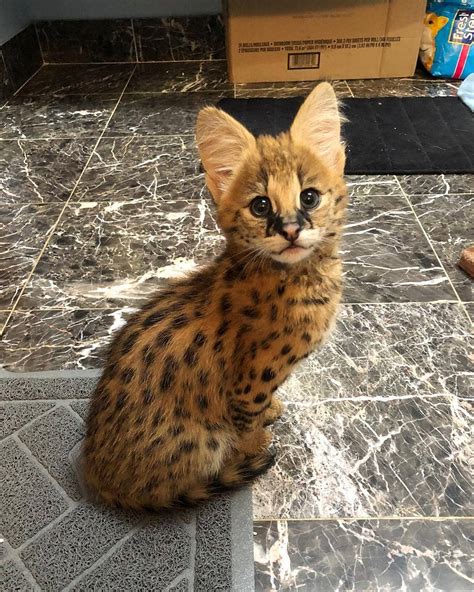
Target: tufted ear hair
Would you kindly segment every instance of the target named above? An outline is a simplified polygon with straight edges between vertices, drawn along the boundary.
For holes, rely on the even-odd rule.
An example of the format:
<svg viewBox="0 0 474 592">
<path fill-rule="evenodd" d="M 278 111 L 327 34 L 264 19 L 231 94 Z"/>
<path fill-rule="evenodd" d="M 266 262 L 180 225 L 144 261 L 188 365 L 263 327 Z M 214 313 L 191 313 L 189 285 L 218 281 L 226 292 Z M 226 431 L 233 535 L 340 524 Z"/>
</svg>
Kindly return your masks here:
<svg viewBox="0 0 474 592">
<path fill-rule="evenodd" d="M 291 127 L 290 133 L 292 138 L 295 142 L 308 145 L 321 159 L 328 167 L 334 169 L 338 174 L 343 175 L 345 160 L 344 146 L 341 140 L 341 125 L 343 118 L 340 113 L 337 98 L 331 84 L 324 82 L 315 87 L 303 103 L 298 112 Z"/>
<path fill-rule="evenodd" d="M 218 203 L 229 184 L 236 169 L 240 163 L 246 151 L 256 146 L 255 138 L 248 130 L 232 117 L 223 111 L 214 107 L 206 107 L 200 111 L 197 119 L 196 136 L 199 152 L 206 174 L 206 182 L 214 200 Z"/>
</svg>

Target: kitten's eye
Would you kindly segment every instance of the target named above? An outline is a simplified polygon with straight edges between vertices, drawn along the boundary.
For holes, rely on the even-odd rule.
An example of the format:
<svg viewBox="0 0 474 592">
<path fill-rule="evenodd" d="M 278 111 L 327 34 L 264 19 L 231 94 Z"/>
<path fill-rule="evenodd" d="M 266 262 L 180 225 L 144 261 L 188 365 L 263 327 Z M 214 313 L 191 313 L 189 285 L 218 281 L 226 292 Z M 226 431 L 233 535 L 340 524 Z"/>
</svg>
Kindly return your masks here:
<svg viewBox="0 0 474 592">
<path fill-rule="evenodd" d="M 270 213 L 271 209 L 271 203 L 268 197 L 257 197 L 250 203 L 250 209 L 253 215 L 257 217 L 265 217 Z"/>
<path fill-rule="evenodd" d="M 315 208 L 319 205 L 320 201 L 320 196 L 316 189 L 310 188 L 301 192 L 300 197 L 300 202 L 303 208 L 307 210 L 311 210 Z"/>
</svg>

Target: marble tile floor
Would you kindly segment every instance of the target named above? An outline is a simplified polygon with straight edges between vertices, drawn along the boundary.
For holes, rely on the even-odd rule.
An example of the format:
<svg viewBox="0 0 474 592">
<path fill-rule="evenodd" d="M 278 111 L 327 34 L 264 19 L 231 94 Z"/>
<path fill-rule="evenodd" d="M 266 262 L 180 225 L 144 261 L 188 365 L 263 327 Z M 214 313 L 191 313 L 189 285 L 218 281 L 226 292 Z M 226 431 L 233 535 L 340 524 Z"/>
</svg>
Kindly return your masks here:
<svg viewBox="0 0 474 592">
<path fill-rule="evenodd" d="M 474 373 L 471 335 L 474 318 L 473 282 L 455 266 L 459 251 L 474 238 L 474 180 L 472 175 L 376 176 L 349 176 L 351 203 L 343 247 L 346 275 L 345 298 L 337 328 L 327 348 L 309 358 L 280 390 L 288 411 L 275 428 L 276 465 L 254 488 L 256 590 L 261 591 L 465 591 L 474 589 L 468 557 L 472 556 L 472 412 Z M 215 254 L 222 245 L 213 207 L 203 181 L 193 137 L 194 118 L 201 106 L 214 103 L 222 96 L 293 96 L 307 93 L 314 83 L 233 85 L 227 83 L 224 60 L 154 64 L 46 66 L 0 110 L 0 284 L 1 366 L 10 371 L 100 367 L 108 339 L 134 309 L 167 279 L 188 271 Z M 59 423 L 63 415 L 81 431 L 86 399 L 59 402 L 43 399 L 2 403 L 8 419 L 4 443 L 18 441 L 34 460 L 35 443 L 17 436 L 38 419 Z M 417 76 L 412 79 L 334 82 L 340 98 L 376 96 L 443 96 L 455 94 L 457 84 Z"/>
</svg>

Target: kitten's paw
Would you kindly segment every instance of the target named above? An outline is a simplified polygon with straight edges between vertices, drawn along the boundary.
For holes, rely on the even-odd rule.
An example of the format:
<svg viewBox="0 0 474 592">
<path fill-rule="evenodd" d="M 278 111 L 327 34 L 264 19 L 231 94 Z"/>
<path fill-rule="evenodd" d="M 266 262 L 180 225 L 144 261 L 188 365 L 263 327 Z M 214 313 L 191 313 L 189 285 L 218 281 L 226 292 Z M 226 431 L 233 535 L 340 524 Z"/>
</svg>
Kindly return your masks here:
<svg viewBox="0 0 474 592">
<path fill-rule="evenodd" d="M 273 397 L 271 405 L 265 413 L 264 422 L 264 427 L 268 426 L 274 423 L 279 419 L 280 419 L 283 414 L 285 410 L 285 404 L 275 397 Z"/>
</svg>

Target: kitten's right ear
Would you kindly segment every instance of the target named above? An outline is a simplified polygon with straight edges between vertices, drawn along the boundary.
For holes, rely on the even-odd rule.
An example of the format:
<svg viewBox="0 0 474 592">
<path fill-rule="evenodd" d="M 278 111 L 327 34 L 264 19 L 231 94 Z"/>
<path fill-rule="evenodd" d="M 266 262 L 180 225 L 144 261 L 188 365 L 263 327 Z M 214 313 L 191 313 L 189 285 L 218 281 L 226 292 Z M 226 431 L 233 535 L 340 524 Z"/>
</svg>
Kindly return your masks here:
<svg viewBox="0 0 474 592">
<path fill-rule="evenodd" d="M 250 149 L 256 146 L 255 139 L 246 128 L 225 112 L 213 107 L 206 107 L 200 111 L 197 119 L 196 138 L 200 155 L 206 174 L 206 183 L 217 204 L 230 181 L 235 170 L 241 161 L 243 154 Z"/>
</svg>

